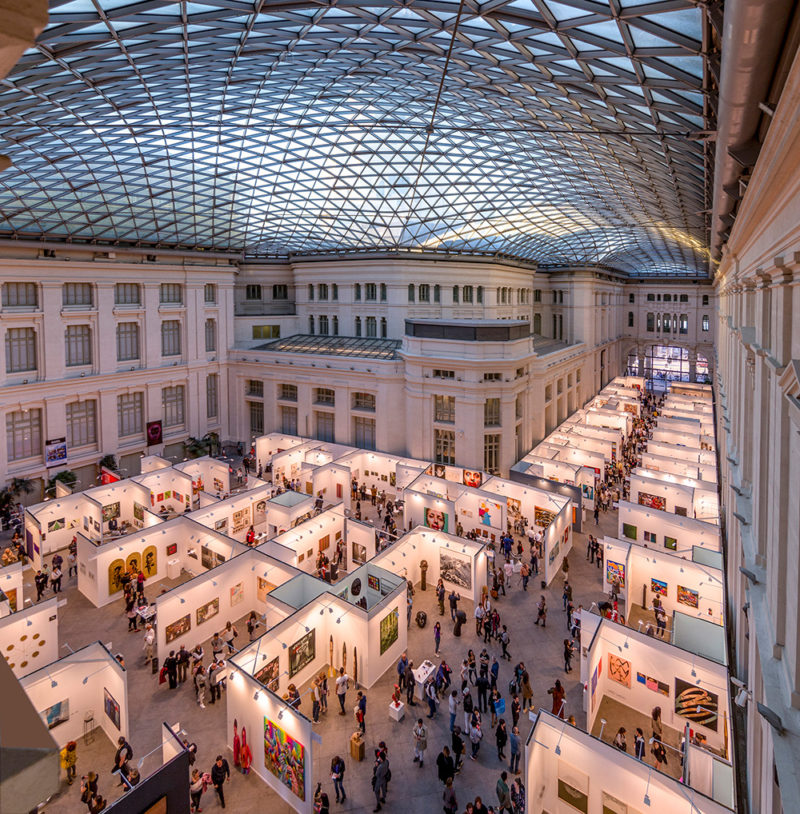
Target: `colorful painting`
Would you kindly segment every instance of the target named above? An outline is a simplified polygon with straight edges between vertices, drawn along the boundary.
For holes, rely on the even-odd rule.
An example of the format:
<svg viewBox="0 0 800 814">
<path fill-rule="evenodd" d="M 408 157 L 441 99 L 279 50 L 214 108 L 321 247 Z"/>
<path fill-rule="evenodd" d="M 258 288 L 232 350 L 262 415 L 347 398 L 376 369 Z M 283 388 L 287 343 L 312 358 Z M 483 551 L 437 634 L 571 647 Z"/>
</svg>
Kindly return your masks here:
<svg viewBox="0 0 800 814">
<path fill-rule="evenodd" d="M 380 655 L 383 655 L 398 638 L 399 632 L 399 609 L 396 607 L 386 615 L 380 622 Z"/>
<path fill-rule="evenodd" d="M 638 497 L 638 504 L 654 509 L 663 511 L 666 510 L 666 498 L 664 497 L 644 492 L 639 492 Z"/>
<path fill-rule="evenodd" d="M 541 527 L 547 528 L 552 523 L 555 518 L 555 514 L 543 508 L 534 505 L 534 524 Z"/>
<path fill-rule="evenodd" d="M 108 572 L 109 580 L 109 596 L 123 589 L 122 576 L 125 569 L 125 562 L 121 559 L 115 559 L 110 563 Z"/>
<path fill-rule="evenodd" d="M 506 503 L 507 507 L 508 519 L 513 523 L 521 519 L 521 501 L 507 496 Z"/>
<path fill-rule="evenodd" d="M 142 554 L 143 562 L 143 571 L 146 577 L 149 578 L 155 576 L 157 572 L 157 549 L 155 545 L 150 545 L 144 549 Z"/>
<path fill-rule="evenodd" d="M 458 586 L 469 592 L 472 588 L 472 558 L 448 548 L 439 548 L 439 558 L 440 576 L 442 580 Z"/>
<path fill-rule="evenodd" d="M 186 633 L 191 629 L 191 619 L 190 614 L 187 614 L 172 623 L 167 625 L 165 629 L 165 639 L 167 644 L 168 644 Z"/>
<path fill-rule="evenodd" d="M 126 570 L 138 573 L 141 563 L 141 554 L 138 552 L 132 552 L 127 556 L 126 563 Z"/>
<path fill-rule="evenodd" d="M 667 536 L 665 534 L 664 541 L 664 545 L 666 549 L 671 550 L 677 550 L 677 539 L 673 537 Z"/>
<path fill-rule="evenodd" d="M 656 533 L 652 532 L 644 531 L 643 536 L 645 542 L 650 543 L 657 543 L 657 537 Z"/>
<path fill-rule="evenodd" d="M 482 471 L 463 470 L 463 484 L 469 487 L 478 488 L 482 485 Z"/>
<path fill-rule="evenodd" d="M 218 492 L 222 492 L 224 490 L 224 486 L 223 481 L 215 477 L 213 479 L 213 485 L 214 489 Z"/>
<path fill-rule="evenodd" d="M 250 525 L 251 512 L 250 511 L 250 506 L 246 506 L 243 508 L 233 512 L 232 523 L 232 533 L 237 533 Z"/>
<path fill-rule="evenodd" d="M 171 556 L 177 553 L 177 543 L 172 543 L 166 546 L 166 552 L 167 556 Z"/>
<path fill-rule="evenodd" d="M 646 675 L 640 672 L 637 672 L 637 682 L 643 684 L 651 691 L 660 693 L 669 698 L 669 685 L 654 678 Z"/>
<path fill-rule="evenodd" d="M 65 518 L 60 518 L 53 520 L 49 521 L 47 527 L 47 531 L 48 533 L 60 530 L 65 528 Z"/>
<path fill-rule="evenodd" d="M 279 657 L 275 657 L 264 666 L 254 673 L 254 678 L 273 692 L 279 691 L 279 680 L 280 676 L 279 663 Z"/>
<path fill-rule="evenodd" d="M 656 594 L 666 596 L 668 592 L 668 583 L 657 579 L 651 578 L 651 591 Z"/>
<path fill-rule="evenodd" d="M 70 715 L 69 708 L 69 699 L 66 699 L 49 707 L 40 713 L 47 725 L 49 730 L 65 722 L 68 721 Z"/>
<path fill-rule="evenodd" d="M 268 594 L 278 586 L 271 583 L 267 580 L 261 577 L 257 577 L 257 599 L 261 602 L 265 602 Z"/>
<path fill-rule="evenodd" d="M 13 588 L 8 590 L 4 592 L 5 596 L 9 603 L 9 608 L 12 613 L 17 612 L 17 588 Z"/>
<path fill-rule="evenodd" d="M 244 599 L 244 594 L 243 583 L 240 582 L 230 588 L 230 603 L 231 607 L 240 604 Z"/>
<path fill-rule="evenodd" d="M 586 484 L 582 484 L 581 487 L 583 497 L 590 501 L 594 501 L 594 487 Z"/>
<path fill-rule="evenodd" d="M 133 518 L 143 523 L 144 519 L 144 512 L 145 510 L 143 506 L 137 502 L 134 501 L 133 506 Z"/>
<path fill-rule="evenodd" d="M 306 666 L 313 662 L 315 655 L 315 630 L 312 629 L 297 641 L 289 647 L 289 676 L 290 678 L 297 674 Z"/>
<path fill-rule="evenodd" d="M 106 688 L 104 688 L 104 711 L 107 716 L 114 724 L 117 730 L 120 730 L 120 708 L 118 703 Z"/>
<path fill-rule="evenodd" d="M 696 609 L 699 607 L 699 594 L 698 592 L 680 585 L 677 585 L 677 602 Z"/>
<path fill-rule="evenodd" d="M 370 575 L 367 576 L 368 588 L 380 593 L 380 578 Z"/>
<path fill-rule="evenodd" d="M 362 564 L 366 562 L 366 547 L 361 544 L 353 542 L 352 545 L 352 559 L 353 563 L 357 563 Z"/>
<path fill-rule="evenodd" d="M 609 678 L 621 684 L 627 688 L 631 687 L 631 665 L 629 661 L 609 653 L 608 668 L 608 674 Z"/>
<path fill-rule="evenodd" d="M 697 725 L 701 725 L 716 732 L 718 727 L 718 697 L 715 693 L 683 680 L 676 677 L 675 682 L 675 705 L 674 710 L 676 714 Z"/>
<path fill-rule="evenodd" d="M 120 517 L 120 503 L 118 502 L 109 504 L 102 506 L 102 521 L 107 522 L 114 518 Z"/>
<path fill-rule="evenodd" d="M 444 532 L 448 532 L 448 526 L 449 516 L 444 510 L 430 507 L 424 507 L 424 525 L 434 530 L 440 530 Z"/>
<path fill-rule="evenodd" d="M 615 576 L 619 579 L 620 588 L 625 588 L 625 565 L 611 560 L 606 561 L 606 579 L 609 584 L 612 584 Z"/>
<path fill-rule="evenodd" d="M 305 800 L 305 751 L 304 746 L 290 736 L 277 724 L 264 717 L 264 732 L 265 766 L 273 774 L 301 800 Z"/>
<path fill-rule="evenodd" d="M 486 499 L 481 498 L 479 505 L 478 512 L 479 519 L 481 524 L 487 526 L 500 529 L 502 521 L 502 509 L 499 503 Z"/>
<path fill-rule="evenodd" d="M 219 613 L 219 598 L 217 597 L 196 609 L 196 622 L 198 626 L 213 617 Z"/>
<path fill-rule="evenodd" d="M 622 533 L 623 537 L 633 540 L 637 540 L 638 534 L 638 529 L 635 525 L 627 523 L 623 523 L 622 528 Z"/>
</svg>

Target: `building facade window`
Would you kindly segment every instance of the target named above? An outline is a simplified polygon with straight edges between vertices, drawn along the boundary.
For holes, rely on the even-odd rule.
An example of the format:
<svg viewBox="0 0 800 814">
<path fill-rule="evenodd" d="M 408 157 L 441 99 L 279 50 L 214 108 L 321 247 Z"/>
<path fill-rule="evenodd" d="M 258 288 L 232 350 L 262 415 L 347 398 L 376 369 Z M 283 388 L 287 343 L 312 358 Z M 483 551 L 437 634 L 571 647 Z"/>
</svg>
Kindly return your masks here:
<svg viewBox="0 0 800 814">
<path fill-rule="evenodd" d="M 40 457 L 42 453 L 42 414 L 40 408 L 12 412 L 6 415 L 7 445 L 7 455 L 8 461 L 17 461 L 35 457 Z"/>
<path fill-rule="evenodd" d="M 283 383 L 279 387 L 279 391 L 278 396 L 280 400 L 292 401 L 296 402 L 298 397 L 298 390 L 296 385 Z"/>
<path fill-rule="evenodd" d="M 332 332 L 334 336 L 339 336 L 339 319 L 337 315 L 332 316 Z"/>
<path fill-rule="evenodd" d="M 181 355 L 181 323 L 177 320 L 167 320 L 162 322 L 161 327 L 162 353 L 162 357 L 177 356 Z"/>
<path fill-rule="evenodd" d="M 689 299 L 687 294 L 680 294 L 679 301 L 682 303 L 688 303 Z"/>
<path fill-rule="evenodd" d="M 387 285 L 384 283 L 380 283 L 380 299 L 383 303 L 387 301 Z"/>
<path fill-rule="evenodd" d="M 520 420 L 523 416 L 523 411 L 524 403 L 522 394 L 517 394 L 515 401 L 515 418 Z"/>
<path fill-rule="evenodd" d="M 497 382 L 501 381 L 502 377 L 500 372 L 483 372 L 483 381 L 486 382 L 493 381 Z"/>
<path fill-rule="evenodd" d="M 415 287 L 413 283 L 408 284 L 408 302 L 415 302 Z"/>
<path fill-rule="evenodd" d="M 65 283 L 62 288 L 62 305 L 66 307 L 91 307 L 93 304 L 93 286 L 89 283 Z"/>
<path fill-rule="evenodd" d="M 374 394 L 359 392 L 354 392 L 352 399 L 352 407 L 355 409 L 375 411 L 376 405 L 376 398 Z"/>
<path fill-rule="evenodd" d="M 483 288 L 482 286 L 478 286 L 476 290 L 476 299 L 478 304 L 482 304 L 483 302 Z"/>
<path fill-rule="evenodd" d="M 680 314 L 679 331 L 680 334 L 688 334 L 688 315 L 684 313 Z"/>
<path fill-rule="evenodd" d="M 418 302 L 430 302 L 430 285 L 426 284 L 420 284 L 418 287 Z"/>
<path fill-rule="evenodd" d="M 205 319 L 205 349 L 207 353 L 216 352 L 217 348 L 217 328 L 215 319 Z"/>
<path fill-rule="evenodd" d="M 490 473 L 495 473 L 499 471 L 500 445 L 500 434 L 488 434 L 484 436 L 484 470 Z"/>
<path fill-rule="evenodd" d="M 35 283 L 19 282 L 8 282 L 3 284 L 2 295 L 2 303 L 3 307 L 14 308 L 38 308 L 38 290 Z"/>
<path fill-rule="evenodd" d="M 380 324 L 380 332 L 381 338 L 387 338 L 388 327 L 387 324 L 387 320 L 385 317 L 381 317 Z"/>
<path fill-rule="evenodd" d="M 434 429 L 434 459 L 436 463 L 451 465 L 455 465 L 455 432 L 451 430 Z"/>
<path fill-rule="evenodd" d="M 314 393 L 314 400 L 315 404 L 335 406 L 335 392 L 333 389 L 325 388 L 315 388 Z"/>
<path fill-rule="evenodd" d="M 308 285 L 308 300 L 313 302 L 314 298 L 314 286 L 311 282 Z"/>
<path fill-rule="evenodd" d="M 628 327 L 633 329 L 634 325 L 634 312 L 628 312 Z"/>
<path fill-rule="evenodd" d="M 219 412 L 219 378 L 218 374 L 208 374 L 206 381 L 206 410 L 208 419 L 214 419 L 218 418 Z"/>
<path fill-rule="evenodd" d="M 473 287 L 470 285 L 463 287 L 462 291 L 463 299 L 464 304 L 473 304 Z"/>
<path fill-rule="evenodd" d="M 185 389 L 183 385 L 167 387 L 162 389 L 162 406 L 163 424 L 165 428 L 172 428 L 182 426 L 185 420 L 185 416 L 184 399 Z"/>
<path fill-rule="evenodd" d="M 272 300 L 288 300 L 288 286 L 285 284 L 274 284 L 272 287 Z M 247 299 L 261 300 L 261 285 L 257 286 L 253 286 L 254 289 L 258 289 L 251 292 L 256 296 L 248 296 Z"/>
<path fill-rule="evenodd" d="M 439 284 L 435 284 L 433 290 L 433 299 L 434 303 L 440 303 L 441 299 L 441 288 Z"/>
<path fill-rule="evenodd" d="M 298 430 L 298 414 L 297 409 L 298 408 L 284 405 L 280 407 L 281 427 L 281 433 L 292 435 L 296 435 Z"/>
<path fill-rule="evenodd" d="M 533 333 L 540 335 L 542 334 L 542 315 L 539 313 L 535 313 L 533 319 Z"/>
<path fill-rule="evenodd" d="M 210 305 L 217 304 L 217 288 L 216 284 L 210 283 L 204 284 L 204 303 Z"/>
<path fill-rule="evenodd" d="M 455 397 L 443 395 L 434 395 L 434 421 L 446 423 L 454 423 L 455 419 Z"/>
<path fill-rule="evenodd" d="M 354 283 L 354 301 L 361 301 L 361 283 Z"/>
<path fill-rule="evenodd" d="M 377 337 L 377 321 L 376 317 L 372 316 L 368 316 L 365 321 L 366 333 L 366 337 L 373 338 Z"/>
<path fill-rule="evenodd" d="M 434 378 L 447 379 L 455 379 L 455 372 L 452 370 L 438 369 L 434 369 L 432 374 Z"/>
<path fill-rule="evenodd" d="M 484 407 L 484 426 L 500 426 L 500 399 L 492 397 L 485 400 Z"/>
<path fill-rule="evenodd" d="M 67 445 L 69 449 L 97 444 L 97 400 L 91 400 L 74 402 L 66 404 L 67 440 Z"/>
<path fill-rule="evenodd" d="M 364 287 L 365 300 L 369 301 L 373 301 L 377 300 L 377 287 L 375 283 L 366 283 Z"/>
<path fill-rule="evenodd" d="M 313 315 L 309 315 L 308 320 L 308 333 L 314 336 L 315 330 L 315 324 Z"/>
<path fill-rule="evenodd" d="M 628 301 L 631 305 L 632 304 L 635 302 L 635 294 L 633 293 L 629 293 L 628 297 Z"/>
<path fill-rule="evenodd" d="M 542 292 L 539 288 L 534 290 L 534 295 L 533 299 L 534 303 L 541 303 L 542 301 Z"/>
<path fill-rule="evenodd" d="M 137 283 L 117 283 L 115 286 L 115 305 L 126 305 L 137 306 L 141 305 L 141 286 Z"/>
<path fill-rule="evenodd" d="M 11 328 L 6 331 L 6 373 L 17 373 L 37 370 L 37 351 L 36 332 L 34 328 Z"/>
<path fill-rule="evenodd" d="M 376 434 L 375 419 L 357 416 L 353 418 L 354 440 L 355 446 L 362 449 L 373 450 L 376 448 Z"/>
<path fill-rule="evenodd" d="M 655 316 L 653 312 L 648 312 L 646 319 L 646 328 L 647 332 L 653 332 L 655 329 Z"/>
<path fill-rule="evenodd" d="M 263 396 L 263 381 L 248 379 L 245 384 L 245 395 L 262 398 Z"/>
<path fill-rule="evenodd" d="M 362 327 L 361 318 L 358 316 L 356 316 L 354 321 L 355 335 L 357 337 L 362 337 Z"/>
<path fill-rule="evenodd" d="M 702 305 L 706 307 L 709 303 L 709 295 L 702 295 Z"/>
<path fill-rule="evenodd" d="M 183 288 L 181 284 L 169 283 L 162 283 L 160 286 L 160 304 L 179 305 L 183 303 Z"/>
<path fill-rule="evenodd" d="M 249 301 L 260 301 L 262 298 L 262 287 L 258 284 L 248 284 L 245 288 L 245 299 Z M 275 288 L 273 287 L 273 293 Z"/>
<path fill-rule="evenodd" d="M 91 329 L 89 325 L 69 325 L 66 330 L 65 335 L 65 363 L 67 367 L 76 366 L 83 366 L 92 364 L 92 342 Z"/>
<path fill-rule="evenodd" d="M 140 392 L 119 395 L 117 399 L 118 421 L 118 434 L 120 438 L 143 434 L 144 430 L 144 394 Z"/>
<path fill-rule="evenodd" d="M 702 315 L 702 321 L 701 325 L 702 327 L 702 331 L 705 332 L 709 331 L 710 327 L 710 321 L 708 315 Z"/>
<path fill-rule="evenodd" d="M 334 283 L 332 284 L 331 285 L 331 299 L 334 301 L 338 301 L 339 297 L 338 296 L 338 284 Z"/>
<path fill-rule="evenodd" d="M 318 322 L 319 334 L 324 335 L 329 335 L 329 319 L 327 315 L 320 315 Z"/>
<path fill-rule="evenodd" d="M 116 329 L 117 339 L 117 360 L 121 362 L 124 361 L 139 360 L 140 356 L 139 327 L 138 323 L 130 322 L 118 324 Z"/>
<path fill-rule="evenodd" d="M 329 287 L 327 283 L 322 283 L 318 285 L 318 299 L 326 301 L 329 299 Z"/>
<path fill-rule="evenodd" d="M 280 338 L 280 325 L 254 325 L 252 328 L 252 339 L 275 339 Z"/>
<path fill-rule="evenodd" d="M 248 412 L 249 417 L 250 435 L 255 436 L 262 435 L 264 431 L 264 406 L 262 402 L 247 402 Z"/>
<path fill-rule="evenodd" d="M 315 411 L 314 414 L 316 438 L 321 441 L 328 442 L 334 442 L 335 438 L 335 416 L 333 412 Z"/>
</svg>

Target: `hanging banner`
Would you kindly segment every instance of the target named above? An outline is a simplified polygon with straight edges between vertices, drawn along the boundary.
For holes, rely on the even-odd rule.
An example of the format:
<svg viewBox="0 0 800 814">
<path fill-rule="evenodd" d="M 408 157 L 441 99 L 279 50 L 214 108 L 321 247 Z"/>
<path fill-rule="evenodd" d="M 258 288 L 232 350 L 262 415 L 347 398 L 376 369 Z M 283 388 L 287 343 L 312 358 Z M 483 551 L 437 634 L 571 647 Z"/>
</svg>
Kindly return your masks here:
<svg viewBox="0 0 800 814">
<path fill-rule="evenodd" d="M 46 440 L 45 445 L 45 453 L 46 467 L 48 468 L 66 464 L 67 460 L 67 446 L 65 437 Z"/>
<path fill-rule="evenodd" d="M 146 431 L 147 435 L 147 445 L 150 446 L 157 445 L 162 443 L 162 423 L 160 419 L 156 421 L 152 421 L 147 423 Z"/>
</svg>

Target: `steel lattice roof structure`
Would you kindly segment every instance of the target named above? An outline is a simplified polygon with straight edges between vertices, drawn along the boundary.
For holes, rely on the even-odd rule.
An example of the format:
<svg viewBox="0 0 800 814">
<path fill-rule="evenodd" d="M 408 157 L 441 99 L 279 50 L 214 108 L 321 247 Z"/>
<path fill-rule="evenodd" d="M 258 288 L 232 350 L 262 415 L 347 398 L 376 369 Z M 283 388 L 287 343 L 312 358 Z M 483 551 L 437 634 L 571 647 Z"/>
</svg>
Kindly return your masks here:
<svg viewBox="0 0 800 814">
<path fill-rule="evenodd" d="M 0 86 L 3 147 L 14 165 L 0 175 L 0 237 L 228 251 L 267 257 L 337 252 L 411 250 L 496 255 L 552 266 L 601 265 L 633 275 L 706 276 L 710 167 L 704 135 L 710 123 L 705 11 L 694 0 L 398 0 L 329 0 L 210 0 L 202 3 L 153 0 L 52 0 L 49 25 Z"/>
</svg>

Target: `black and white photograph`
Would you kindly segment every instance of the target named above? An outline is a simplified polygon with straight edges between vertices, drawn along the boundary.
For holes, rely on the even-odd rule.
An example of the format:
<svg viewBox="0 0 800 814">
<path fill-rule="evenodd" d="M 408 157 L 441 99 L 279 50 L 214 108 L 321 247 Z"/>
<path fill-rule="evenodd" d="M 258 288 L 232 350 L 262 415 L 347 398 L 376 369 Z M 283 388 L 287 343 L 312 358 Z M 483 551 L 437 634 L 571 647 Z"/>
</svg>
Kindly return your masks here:
<svg viewBox="0 0 800 814">
<path fill-rule="evenodd" d="M 472 562 L 471 557 L 454 551 L 450 549 L 442 548 L 439 550 L 440 560 L 440 578 L 445 581 L 463 588 L 470 591 L 472 587 Z"/>
</svg>

